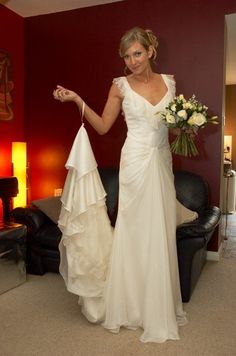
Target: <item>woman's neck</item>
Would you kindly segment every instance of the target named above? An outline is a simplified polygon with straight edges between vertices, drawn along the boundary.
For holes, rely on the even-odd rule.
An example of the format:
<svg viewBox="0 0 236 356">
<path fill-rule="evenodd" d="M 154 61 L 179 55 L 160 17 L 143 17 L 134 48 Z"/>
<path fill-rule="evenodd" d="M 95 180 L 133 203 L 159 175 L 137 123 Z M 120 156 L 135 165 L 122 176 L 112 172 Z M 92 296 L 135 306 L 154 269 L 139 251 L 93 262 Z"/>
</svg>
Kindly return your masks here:
<svg viewBox="0 0 236 356">
<path fill-rule="evenodd" d="M 140 74 L 136 75 L 134 74 L 132 75 L 133 79 L 139 82 L 144 84 L 148 84 L 153 77 L 154 77 L 155 74 L 149 67 L 146 71 Z"/>
</svg>

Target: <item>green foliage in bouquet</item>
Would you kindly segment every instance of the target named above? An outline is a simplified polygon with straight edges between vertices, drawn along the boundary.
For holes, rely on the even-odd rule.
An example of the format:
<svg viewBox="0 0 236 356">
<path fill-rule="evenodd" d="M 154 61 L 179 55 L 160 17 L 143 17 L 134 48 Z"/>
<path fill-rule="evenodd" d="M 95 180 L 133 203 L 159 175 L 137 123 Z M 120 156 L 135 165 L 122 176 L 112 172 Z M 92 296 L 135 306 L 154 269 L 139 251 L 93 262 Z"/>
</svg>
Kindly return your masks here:
<svg viewBox="0 0 236 356">
<path fill-rule="evenodd" d="M 167 127 L 173 129 L 179 129 L 179 133 L 176 138 L 171 144 L 171 151 L 176 154 L 188 157 L 195 156 L 199 154 L 196 146 L 193 139 L 194 135 L 196 135 L 199 128 L 204 128 L 208 123 L 214 124 L 218 124 L 218 120 L 217 116 L 209 116 L 207 113 L 208 107 L 207 107 L 197 100 L 194 94 L 190 99 L 186 100 L 183 94 L 178 95 L 170 102 L 165 111 L 157 113 L 161 118 L 164 122 Z"/>
</svg>

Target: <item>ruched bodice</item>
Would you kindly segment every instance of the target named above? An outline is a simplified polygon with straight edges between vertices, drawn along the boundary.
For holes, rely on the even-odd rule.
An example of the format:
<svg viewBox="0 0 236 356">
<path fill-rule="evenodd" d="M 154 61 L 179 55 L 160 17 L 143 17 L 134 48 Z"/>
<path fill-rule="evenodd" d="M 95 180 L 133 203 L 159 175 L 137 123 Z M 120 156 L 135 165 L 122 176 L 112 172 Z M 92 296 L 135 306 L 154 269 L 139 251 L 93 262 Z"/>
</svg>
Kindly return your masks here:
<svg viewBox="0 0 236 356">
<path fill-rule="evenodd" d="M 160 118 L 156 113 L 165 109 L 169 102 L 173 99 L 175 91 L 175 83 L 172 78 L 171 78 L 166 75 L 161 75 L 167 87 L 167 91 L 163 98 L 155 105 L 152 104 L 133 90 L 130 86 L 126 77 L 115 78 L 114 82 L 119 88 L 124 98 L 122 103 L 122 107 L 127 125 L 128 131 L 127 138 L 133 139 L 137 142 L 144 143 L 153 147 L 161 148 L 165 146 L 169 147 L 168 138 L 168 128 L 161 122 Z"/>
</svg>

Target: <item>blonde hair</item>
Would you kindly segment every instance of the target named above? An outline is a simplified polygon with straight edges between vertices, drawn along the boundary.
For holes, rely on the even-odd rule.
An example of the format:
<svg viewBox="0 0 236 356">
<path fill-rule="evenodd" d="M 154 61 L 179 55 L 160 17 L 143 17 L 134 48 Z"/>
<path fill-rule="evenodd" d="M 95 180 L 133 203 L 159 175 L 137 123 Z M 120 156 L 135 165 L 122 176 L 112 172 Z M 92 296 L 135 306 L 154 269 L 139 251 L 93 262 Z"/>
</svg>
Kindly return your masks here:
<svg viewBox="0 0 236 356">
<path fill-rule="evenodd" d="M 153 51 L 151 59 L 153 63 L 154 62 L 157 54 L 158 41 L 156 36 L 155 35 L 150 29 L 146 29 L 146 30 L 139 27 L 134 27 L 125 33 L 121 39 L 120 44 L 119 51 L 119 55 L 123 58 L 127 50 L 133 43 L 137 41 L 148 51 L 150 46 L 152 47 Z"/>
</svg>

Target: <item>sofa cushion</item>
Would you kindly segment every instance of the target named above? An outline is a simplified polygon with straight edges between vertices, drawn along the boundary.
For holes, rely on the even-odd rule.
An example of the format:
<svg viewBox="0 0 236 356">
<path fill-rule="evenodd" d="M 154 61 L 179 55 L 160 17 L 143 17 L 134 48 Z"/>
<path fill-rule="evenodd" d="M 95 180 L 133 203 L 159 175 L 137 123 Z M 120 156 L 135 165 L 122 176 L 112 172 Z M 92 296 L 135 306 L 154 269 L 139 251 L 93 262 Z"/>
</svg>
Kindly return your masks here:
<svg viewBox="0 0 236 356">
<path fill-rule="evenodd" d="M 198 217 L 198 213 L 187 208 L 177 200 L 177 226 L 179 226 L 186 223 L 191 222 L 197 219 Z"/>
<path fill-rule="evenodd" d="M 54 196 L 50 197 L 37 200 L 32 201 L 32 205 L 37 207 L 38 208 L 46 215 L 56 224 L 58 223 L 58 221 L 61 209 L 61 197 L 59 196 Z"/>
</svg>

